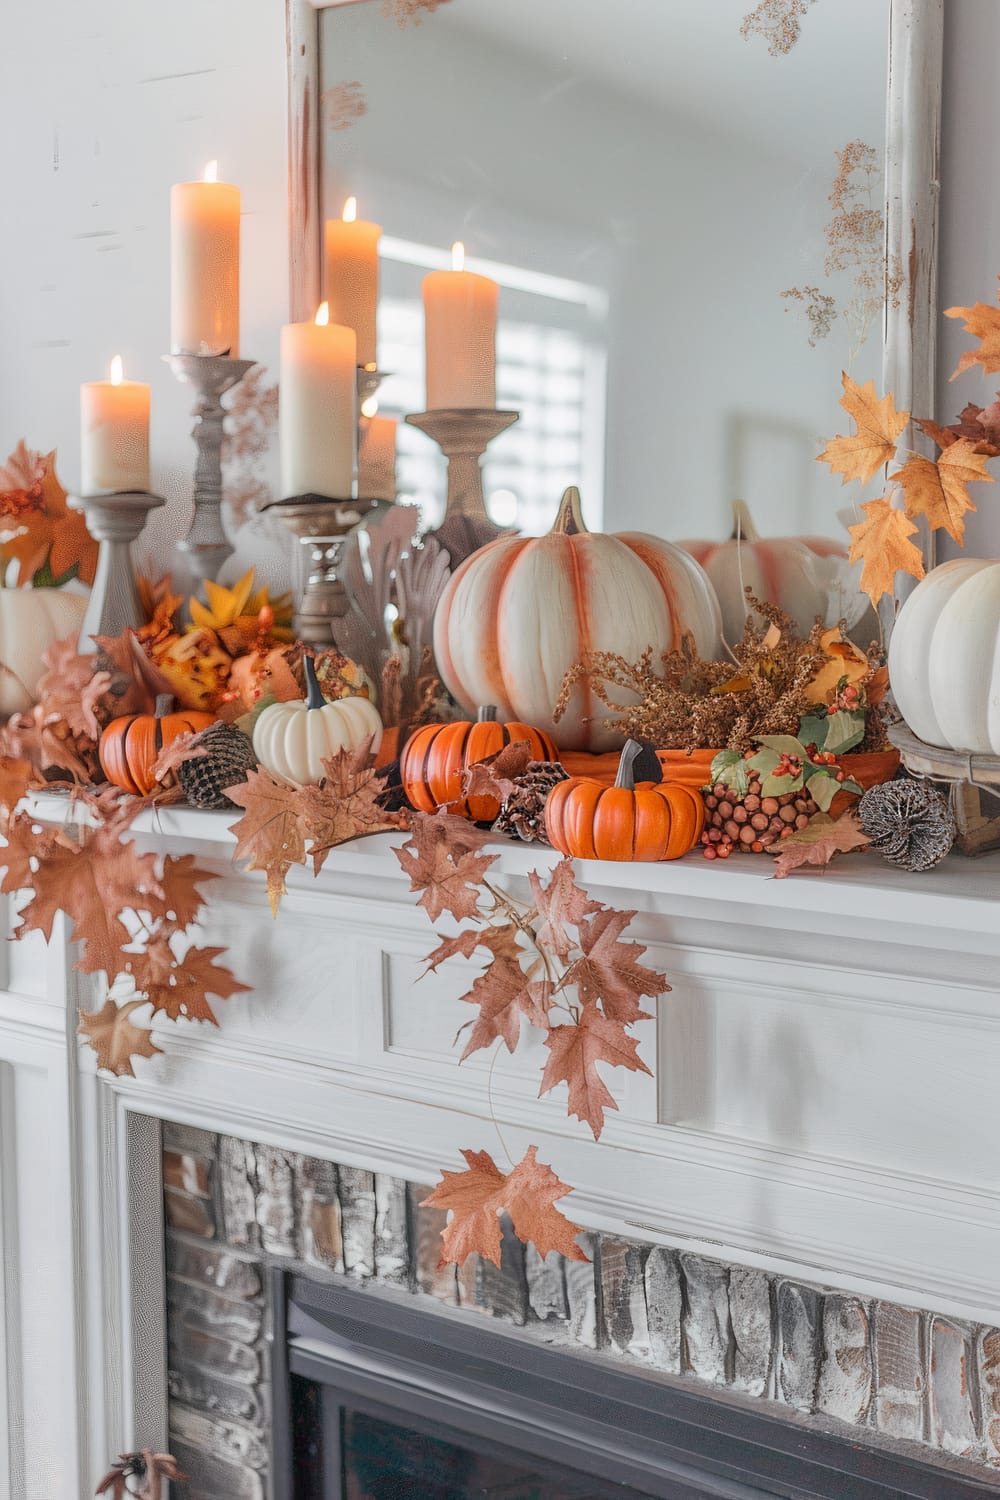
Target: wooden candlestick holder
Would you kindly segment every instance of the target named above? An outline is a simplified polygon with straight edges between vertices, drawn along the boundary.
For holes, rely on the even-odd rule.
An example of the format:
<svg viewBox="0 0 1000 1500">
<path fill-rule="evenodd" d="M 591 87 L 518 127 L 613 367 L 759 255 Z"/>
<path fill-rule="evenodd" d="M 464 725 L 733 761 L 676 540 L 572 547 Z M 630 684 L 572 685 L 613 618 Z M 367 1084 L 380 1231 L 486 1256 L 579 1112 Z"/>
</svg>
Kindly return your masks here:
<svg viewBox="0 0 1000 1500">
<path fill-rule="evenodd" d="M 308 549 L 305 585 L 293 623 L 297 635 L 310 645 L 326 648 L 334 645 L 332 621 L 346 614 L 349 603 L 344 585 L 338 574 L 345 539 L 377 504 L 373 499 L 341 499 L 309 494 L 273 502 L 263 509 L 277 515 L 300 544 Z"/>
<path fill-rule="evenodd" d="M 436 441 L 448 460 L 448 478 L 445 516 L 440 526 L 431 533 L 448 552 L 453 570 L 472 552 L 510 530 L 493 522 L 487 512 L 483 496 L 481 458 L 490 442 L 519 419 L 518 411 L 490 409 L 454 408 L 407 415 L 405 420 Z"/>
<path fill-rule="evenodd" d="M 162 497 L 145 492 L 129 491 L 73 497 L 68 502 L 71 507 L 84 513 L 88 530 L 99 543 L 98 563 L 88 605 L 81 627 L 78 650 L 81 655 L 96 654 L 95 636 L 117 636 L 127 628 L 137 629 L 146 622 L 137 591 L 130 546 L 143 531 L 149 512 L 166 504 Z"/>
</svg>

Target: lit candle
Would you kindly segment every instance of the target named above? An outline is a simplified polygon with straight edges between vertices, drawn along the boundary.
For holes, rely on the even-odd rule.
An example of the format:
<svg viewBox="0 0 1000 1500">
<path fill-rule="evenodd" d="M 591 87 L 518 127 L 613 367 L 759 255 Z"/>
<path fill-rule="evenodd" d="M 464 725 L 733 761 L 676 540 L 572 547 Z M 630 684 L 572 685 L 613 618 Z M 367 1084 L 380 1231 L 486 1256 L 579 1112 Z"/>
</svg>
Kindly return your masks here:
<svg viewBox="0 0 1000 1500">
<path fill-rule="evenodd" d="M 123 380 L 122 358 L 116 355 L 112 361 L 109 381 L 84 383 L 81 387 L 81 494 L 87 496 L 106 492 L 149 491 L 150 384 Z"/>
<path fill-rule="evenodd" d="M 373 399 L 362 404 L 359 428 L 358 475 L 358 497 L 364 499 L 396 500 L 396 445 L 398 424 L 396 419 L 377 415 L 377 402 Z"/>
<path fill-rule="evenodd" d="M 346 201 L 341 219 L 328 220 L 325 225 L 325 294 L 329 303 L 331 322 L 355 329 L 357 339 L 357 357 L 359 365 L 375 368 L 376 362 L 376 318 L 378 294 L 378 244 L 382 231 L 381 225 L 357 219 L 357 200 L 352 196 Z"/>
<path fill-rule="evenodd" d="M 495 342 L 499 287 L 494 280 L 464 270 L 464 246 L 457 242 L 452 249 L 453 270 L 428 273 L 423 282 L 423 298 L 425 317 L 426 403 L 428 411 L 446 408 L 496 408 L 495 371 Z"/>
<path fill-rule="evenodd" d="M 217 181 L 217 162 L 207 164 L 203 181 L 175 184 L 171 190 L 171 350 L 176 353 L 238 356 L 239 350 L 239 283 L 240 191 L 235 185 Z"/>
<path fill-rule="evenodd" d="M 343 500 L 352 497 L 357 427 L 357 347 L 354 329 L 330 323 L 328 304 L 322 303 L 313 322 L 292 323 L 282 327 L 280 341 L 279 426 L 282 494 L 287 498 L 310 493 Z"/>
</svg>

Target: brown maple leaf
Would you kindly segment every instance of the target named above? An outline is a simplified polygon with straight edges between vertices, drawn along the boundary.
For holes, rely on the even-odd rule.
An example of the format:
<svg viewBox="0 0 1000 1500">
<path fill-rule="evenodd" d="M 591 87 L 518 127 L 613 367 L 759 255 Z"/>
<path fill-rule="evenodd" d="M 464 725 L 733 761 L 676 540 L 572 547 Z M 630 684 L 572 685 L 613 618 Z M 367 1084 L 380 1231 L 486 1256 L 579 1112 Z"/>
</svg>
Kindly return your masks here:
<svg viewBox="0 0 1000 1500">
<path fill-rule="evenodd" d="M 0 756 L 0 805 L 8 815 L 13 813 L 19 801 L 26 795 L 33 778 L 33 768 L 30 762 L 24 759 L 7 756 Z"/>
<path fill-rule="evenodd" d="M 835 820 L 825 813 L 814 814 L 806 827 L 773 846 L 768 852 L 776 856 L 775 878 L 785 878 L 792 870 L 808 865 L 824 867 L 839 854 L 865 848 L 870 842 L 853 813 L 848 811 Z"/>
<path fill-rule="evenodd" d="M 162 897 L 154 896 L 147 908 L 153 917 L 167 922 L 176 930 L 186 928 L 196 920 L 206 900 L 197 887 L 218 877 L 217 873 L 198 866 L 194 854 L 180 856 L 164 855 L 160 884 Z"/>
<path fill-rule="evenodd" d="M 108 672 L 94 670 L 98 663 L 93 655 L 80 655 L 78 650 L 79 632 L 51 644 L 42 655 L 47 669 L 38 681 L 37 698 L 46 720 L 61 719 L 73 734 L 96 740 L 100 737 L 102 725 L 95 711 L 112 682 Z"/>
<path fill-rule="evenodd" d="M 929 419 L 918 419 L 916 425 L 942 449 L 946 449 L 961 439 L 967 439 L 974 444 L 976 452 L 991 457 L 1000 456 L 1000 399 L 987 408 L 969 402 L 954 423 L 944 427 Z"/>
<path fill-rule="evenodd" d="M 262 768 L 248 771 L 246 781 L 226 789 L 226 795 L 245 810 L 245 816 L 229 829 L 238 839 L 233 861 L 247 861 L 247 869 L 264 869 L 267 873 L 267 891 L 272 913 L 276 917 L 281 896 L 286 893 L 286 874 L 293 864 L 305 864 L 306 850 L 303 822 L 300 812 L 299 788 Z"/>
<path fill-rule="evenodd" d="M 984 373 L 990 374 L 1000 372 L 1000 307 L 979 302 L 969 307 L 954 306 L 945 310 L 945 317 L 964 319 L 963 328 L 980 341 L 978 350 L 966 351 L 961 357 L 958 365 L 951 377 L 952 381 L 965 370 L 978 364 L 982 365 Z"/>
<path fill-rule="evenodd" d="M 47 560 L 53 577 L 59 578 L 75 566 L 84 583 L 93 583 L 99 546 L 88 530 L 83 514 L 68 507 L 67 496 L 54 471 L 54 451 L 41 459 L 42 472 L 40 480 L 41 506 L 23 519 L 27 530 L 3 544 L 5 557 L 17 559 L 20 565 L 19 581 L 26 582 Z"/>
<path fill-rule="evenodd" d="M 600 1062 L 650 1074 L 650 1069 L 637 1057 L 638 1042 L 628 1036 L 622 1023 L 605 1015 L 593 1004 L 584 1006 L 579 1018 L 575 1023 L 553 1027 L 544 1039 L 550 1053 L 543 1075 L 539 1095 L 546 1093 L 562 1081 L 568 1084 L 568 1113 L 588 1123 L 596 1140 L 601 1136 L 606 1109 L 617 1109 L 617 1105 L 598 1072 L 596 1065 Z"/>
<path fill-rule="evenodd" d="M 180 960 L 176 959 L 168 933 L 158 933 L 151 938 L 142 952 L 126 956 L 127 967 L 137 988 L 151 1003 L 154 1013 L 162 1012 L 175 1021 L 182 1018 L 219 1024 L 207 997 L 211 993 L 225 1000 L 236 993 L 248 991 L 250 987 L 237 980 L 230 970 L 213 961 L 227 951 L 223 947 L 189 948 Z"/>
<path fill-rule="evenodd" d="M 849 553 L 849 562 L 863 561 L 860 586 L 876 607 L 883 594 L 893 594 L 896 571 L 902 571 L 918 579 L 923 578 L 925 570 L 922 554 L 909 538 L 916 534 L 918 529 L 908 518 L 904 511 L 893 507 L 888 499 L 882 498 L 860 505 L 866 516 L 864 521 L 848 528 L 852 541 Z"/>
<path fill-rule="evenodd" d="M 372 739 L 368 739 L 363 745 L 352 750 L 346 749 L 323 761 L 325 776 L 321 785 L 304 785 L 299 794 L 298 801 L 305 837 L 311 841 L 310 854 L 316 874 L 320 871 L 330 850 L 343 843 L 369 834 L 406 828 L 409 820 L 404 813 L 387 811 L 379 802 L 386 788 L 371 762 Z"/>
<path fill-rule="evenodd" d="M 518 942 L 519 928 L 513 923 L 500 923 L 479 929 L 469 929 L 453 937 L 442 939 L 438 946 L 427 959 L 427 972 L 434 971 L 449 958 L 456 956 L 471 958 L 479 947 L 487 949 L 497 958 L 503 957 L 518 963 L 526 950 Z"/>
<path fill-rule="evenodd" d="M 977 452 L 974 443 L 964 438 L 956 441 L 943 451 L 936 462 L 919 455 L 912 455 L 893 479 L 898 481 L 904 493 L 906 512 L 911 520 L 923 514 L 932 528 L 944 528 L 959 545 L 964 545 L 965 513 L 976 509 L 966 487 L 973 482 L 994 482 L 993 476 L 986 472 L 987 456 Z"/>
<path fill-rule="evenodd" d="M 138 632 L 129 628 L 116 637 L 95 637 L 98 648 L 97 664 L 109 672 L 111 679 L 109 693 L 114 703 L 114 714 L 119 717 L 131 713 L 153 712 L 157 696 L 176 696 L 176 687 L 148 656 Z"/>
<path fill-rule="evenodd" d="M 473 984 L 472 989 L 461 999 L 479 1006 L 479 1015 L 473 1025 L 468 1043 L 462 1055 L 461 1062 L 476 1051 L 489 1047 L 499 1038 L 503 1040 L 509 1052 L 513 1053 L 518 1045 L 522 1017 L 526 1017 L 533 1025 L 541 1029 L 548 1029 L 547 1011 L 551 1000 L 552 986 L 548 981 L 533 981 L 517 962 L 505 956 L 495 958 Z"/>
<path fill-rule="evenodd" d="M 18 813 L 10 818 L 4 832 L 6 844 L 0 852 L 0 866 L 4 871 L 0 884 L 0 892 L 12 894 L 32 887 L 38 861 L 45 858 L 57 841 L 69 842 L 64 834 L 37 822 L 33 817 L 25 813 Z"/>
<path fill-rule="evenodd" d="M 442 1171 L 441 1181 L 422 1205 L 449 1211 L 451 1219 L 442 1233 L 443 1247 L 439 1267 L 452 1263 L 461 1264 L 474 1252 L 501 1266 L 501 1232 L 499 1215 L 506 1210 L 519 1240 L 532 1242 L 543 1257 L 553 1250 L 576 1262 L 589 1259 L 574 1241 L 580 1230 L 552 1205 L 571 1191 L 548 1166 L 537 1162 L 537 1147 L 532 1146 L 509 1174 L 503 1174 L 487 1151 L 461 1150 L 468 1167 L 463 1171 Z"/>
<path fill-rule="evenodd" d="M 602 903 L 591 899 L 575 882 L 573 860 L 564 857 L 553 870 L 546 886 L 536 872 L 531 872 L 528 877 L 536 910 L 543 923 L 536 934 L 540 946 L 549 948 L 562 962 L 567 961 L 576 941 L 567 932 L 567 926 L 577 926 L 589 915 L 603 910 Z"/>
<path fill-rule="evenodd" d="M 839 404 L 856 422 L 857 432 L 850 437 L 838 436 L 828 443 L 818 461 L 828 462 L 833 472 L 843 475 L 842 484 L 855 479 L 866 484 L 895 454 L 896 442 L 909 421 L 909 412 L 896 412 L 891 392 L 882 398 L 877 397 L 873 380 L 860 387 L 847 373 L 842 374 L 844 394 Z"/>
<path fill-rule="evenodd" d="M 527 741 L 516 741 L 504 746 L 498 751 L 462 770 L 460 776 L 463 798 L 483 797 L 491 799 L 502 805 L 516 789 L 517 783 L 516 778 L 523 775 L 532 759 L 531 747 Z"/>
<path fill-rule="evenodd" d="M 393 852 L 410 881 L 410 890 L 420 892 L 417 904 L 423 906 L 431 920 L 436 921 L 446 910 L 459 921 L 478 916 L 479 891 L 486 872 L 499 856 L 475 853 L 476 847 L 486 840 L 465 819 L 449 814 L 417 814 L 410 816 L 410 840 Z"/>
<path fill-rule="evenodd" d="M 600 1002 L 605 1015 L 625 1026 L 650 1017 L 637 1003 L 640 996 L 657 997 L 671 989 L 664 975 L 637 962 L 647 949 L 634 941 L 624 943 L 618 940 L 635 915 L 635 911 L 605 910 L 579 924 L 579 944 L 583 955 L 570 966 L 559 986 L 560 991 L 575 986 L 582 1001 L 587 1004 Z"/>
<path fill-rule="evenodd" d="M 150 1057 L 163 1051 L 154 1044 L 152 1033 L 149 1029 L 136 1027 L 130 1019 L 131 1013 L 146 1003 L 138 998 L 119 1006 L 110 998 L 99 1011 L 89 1012 L 81 1010 L 79 1014 L 79 1025 L 81 1034 L 97 1056 L 98 1067 L 119 1076 L 134 1076 L 132 1058 L 136 1056 Z"/>
</svg>

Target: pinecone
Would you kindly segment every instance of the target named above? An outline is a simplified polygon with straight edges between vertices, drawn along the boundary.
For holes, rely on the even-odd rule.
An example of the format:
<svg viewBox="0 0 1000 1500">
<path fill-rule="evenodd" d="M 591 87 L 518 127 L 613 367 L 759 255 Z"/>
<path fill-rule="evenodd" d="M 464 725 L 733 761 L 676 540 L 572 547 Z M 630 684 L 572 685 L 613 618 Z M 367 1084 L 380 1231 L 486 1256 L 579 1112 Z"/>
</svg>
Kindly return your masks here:
<svg viewBox="0 0 1000 1500">
<path fill-rule="evenodd" d="M 702 789 L 707 817 L 701 839 L 705 858 L 726 858 L 733 852 L 759 853 L 775 843 L 806 827 L 810 818 L 820 810 L 806 789 L 764 797 L 759 774 L 751 771 L 747 779 L 747 793 L 742 799 L 735 790 L 721 781 Z"/>
<path fill-rule="evenodd" d="M 857 807 L 858 820 L 873 845 L 890 862 L 904 869 L 915 872 L 932 868 L 950 851 L 956 836 L 956 825 L 948 799 L 927 782 L 913 779 L 899 779 L 875 786 L 864 794 Z"/>
<path fill-rule="evenodd" d="M 192 745 L 206 748 L 209 754 L 180 763 L 177 772 L 179 781 L 189 803 L 199 808 L 218 809 L 236 806 L 225 794 L 225 788 L 245 781 L 249 770 L 256 768 L 258 762 L 250 738 L 233 725 L 218 721 L 201 730 L 193 739 Z"/>
<path fill-rule="evenodd" d="M 568 778 L 568 774 L 559 762 L 535 761 L 529 763 L 525 773 L 516 779 L 516 788 L 505 801 L 492 827 L 493 832 L 509 836 L 516 836 L 525 842 L 539 841 L 549 845 L 545 830 L 544 811 L 546 799 L 555 786 Z"/>
</svg>

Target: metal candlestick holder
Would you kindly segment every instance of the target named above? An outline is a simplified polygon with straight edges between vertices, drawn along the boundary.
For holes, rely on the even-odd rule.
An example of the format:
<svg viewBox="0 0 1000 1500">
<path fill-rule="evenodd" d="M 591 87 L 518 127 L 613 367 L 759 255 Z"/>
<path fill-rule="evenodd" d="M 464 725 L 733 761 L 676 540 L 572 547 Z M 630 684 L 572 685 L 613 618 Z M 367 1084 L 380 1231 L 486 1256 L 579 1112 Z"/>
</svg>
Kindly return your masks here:
<svg viewBox="0 0 1000 1500">
<path fill-rule="evenodd" d="M 349 598 L 338 574 L 345 538 L 377 504 L 374 500 L 340 499 L 308 494 L 273 502 L 263 509 L 275 513 L 307 552 L 306 579 L 302 597 L 293 622 L 296 634 L 308 644 L 323 648 L 334 646 L 332 622 L 347 613 Z"/>
<path fill-rule="evenodd" d="M 359 412 L 362 404 L 376 394 L 386 376 L 386 372 L 378 370 L 373 366 L 357 366 L 357 387 Z"/>
<path fill-rule="evenodd" d="M 509 530 L 494 523 L 488 515 L 483 497 L 481 459 L 491 441 L 518 420 L 519 412 L 507 410 L 454 408 L 407 415 L 405 420 L 435 440 L 448 460 L 447 500 L 444 521 L 432 534 L 449 553 L 453 569 L 471 553 Z"/>
<path fill-rule="evenodd" d="M 225 410 L 221 402 L 222 395 L 239 382 L 257 362 L 219 355 L 171 354 L 164 357 L 177 379 L 196 388 L 197 396 L 193 409 L 194 425 L 191 433 L 198 448 L 194 479 L 194 511 L 188 534 L 176 544 L 196 584 L 216 577 L 222 565 L 234 550 L 225 534 L 221 514 L 222 489 L 221 456 Z"/>
<path fill-rule="evenodd" d="M 88 531 L 99 544 L 98 562 L 88 605 L 80 630 L 79 654 L 95 654 L 98 649 L 93 636 L 118 636 L 127 628 L 139 628 L 145 621 L 137 591 L 130 547 L 144 529 L 149 512 L 166 504 L 162 497 L 145 492 L 113 492 L 73 498 L 68 502 L 72 508 L 84 512 Z"/>
</svg>

